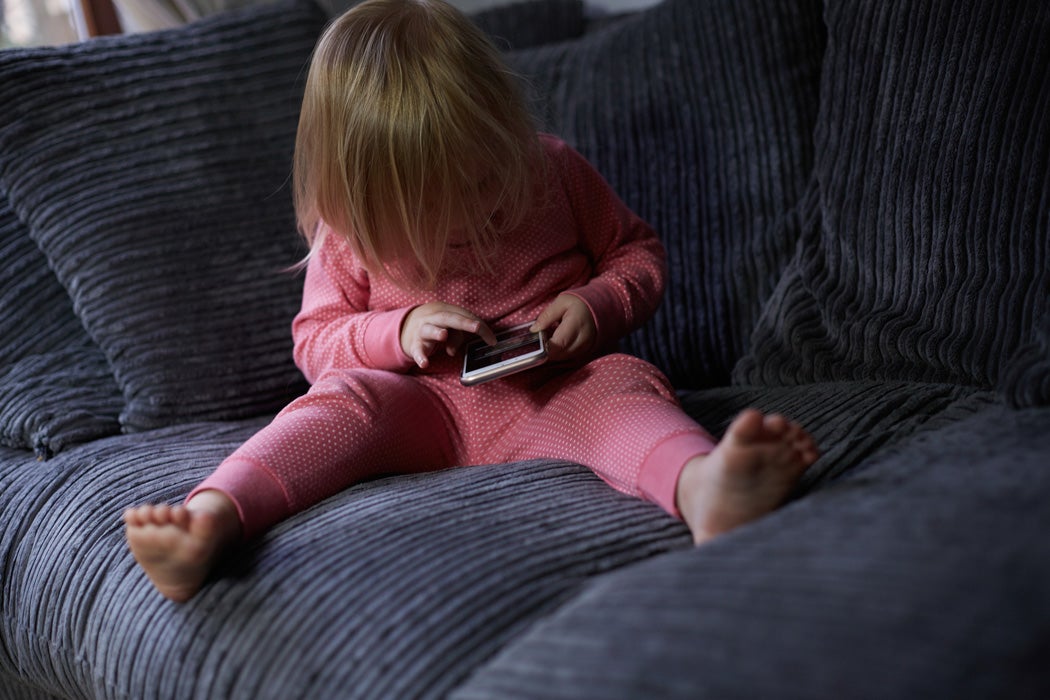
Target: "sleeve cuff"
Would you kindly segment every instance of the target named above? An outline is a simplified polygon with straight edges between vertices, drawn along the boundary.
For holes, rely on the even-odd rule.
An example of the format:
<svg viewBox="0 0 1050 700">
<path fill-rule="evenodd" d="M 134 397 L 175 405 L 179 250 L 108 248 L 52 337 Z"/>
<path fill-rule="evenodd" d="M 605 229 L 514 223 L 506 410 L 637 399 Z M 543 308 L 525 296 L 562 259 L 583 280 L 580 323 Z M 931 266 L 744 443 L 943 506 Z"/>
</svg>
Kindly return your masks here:
<svg viewBox="0 0 1050 700">
<path fill-rule="evenodd" d="M 414 306 L 402 309 L 375 313 L 363 328 L 363 348 L 369 366 L 377 369 L 404 370 L 413 364 L 412 360 L 403 350 L 400 339 L 401 328 L 405 318 Z"/>
<path fill-rule="evenodd" d="M 185 504 L 202 491 L 215 490 L 224 494 L 235 504 L 242 527 L 243 540 L 253 539 L 290 514 L 289 500 L 282 486 L 268 471 L 259 467 L 253 461 L 232 457 L 222 463 L 216 471 L 194 489 L 185 499 Z"/>
<path fill-rule="evenodd" d="M 598 347 L 605 347 L 608 343 L 617 341 L 629 332 L 621 301 L 616 292 L 608 285 L 599 280 L 593 280 L 584 286 L 567 291 L 582 300 L 590 311 L 596 326 L 598 338 Z"/>
<path fill-rule="evenodd" d="M 681 518 L 676 499 L 678 479 L 687 462 L 695 457 L 708 454 L 716 447 L 714 442 L 703 430 L 673 435 L 658 445 L 646 459 L 639 475 L 639 489 L 645 498 L 656 503 L 673 516 Z"/>
</svg>

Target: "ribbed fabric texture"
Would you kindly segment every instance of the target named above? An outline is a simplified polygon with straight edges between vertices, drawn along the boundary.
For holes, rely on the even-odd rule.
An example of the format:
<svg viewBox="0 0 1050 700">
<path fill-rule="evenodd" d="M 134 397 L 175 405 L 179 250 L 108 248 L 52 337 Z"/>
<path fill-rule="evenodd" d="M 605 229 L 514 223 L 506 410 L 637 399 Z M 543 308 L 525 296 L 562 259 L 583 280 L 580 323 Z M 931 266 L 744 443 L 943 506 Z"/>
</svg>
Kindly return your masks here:
<svg viewBox="0 0 1050 700">
<path fill-rule="evenodd" d="M 524 634 L 452 696 L 456 700 L 680 699 L 717 698 L 721 700 L 843 698 L 891 700 L 902 698 L 1011 699 L 1034 700 L 1050 696 L 1050 674 L 1047 670 L 1050 574 L 1050 511 L 1044 506 L 1050 496 L 1050 410 L 1014 412 L 997 405 L 946 427 L 926 431 L 898 444 L 849 476 L 755 524 L 697 550 L 677 552 L 601 578 L 552 616 Z"/>
<path fill-rule="evenodd" d="M 491 36 L 500 49 L 521 49 L 574 38 L 582 34 L 586 26 L 584 0 L 516 0 L 518 1 L 484 7 L 489 3 L 466 3 L 467 6 L 478 5 L 486 8 L 473 13 L 469 16 L 480 28 Z M 329 15 L 333 17 L 341 14 L 361 2 L 361 0 L 318 0 L 318 4 Z"/>
<path fill-rule="evenodd" d="M 284 523 L 237 556 L 188 604 L 177 606 L 160 598 L 135 564 L 124 542 L 119 515 L 127 504 L 158 500 L 177 501 L 259 424 L 210 424 L 183 426 L 113 438 L 69 450 L 40 465 L 23 453 L 0 452 L 0 561 L 0 689 L 12 674 L 62 697 L 279 700 L 291 698 L 443 698 L 477 666 L 540 617 L 557 609 L 588 578 L 689 544 L 685 527 L 654 505 L 616 493 L 584 467 L 554 462 L 528 462 L 384 479 L 361 484 Z"/>
<path fill-rule="evenodd" d="M 48 267 L 45 258 L 9 206 L 5 197 L 0 197 L 0 367 L 0 444 L 10 447 L 34 449 L 38 457 L 45 458 L 59 452 L 66 446 L 119 432 L 118 415 L 124 403 L 102 351 L 91 341 L 74 312 L 69 298 Z"/>
<path fill-rule="evenodd" d="M 523 49 L 575 38 L 583 34 L 586 25 L 583 0 L 527 0 L 494 7 L 477 12 L 471 16 L 472 20 L 493 39 L 496 46 L 502 50 Z"/>
<path fill-rule="evenodd" d="M 670 276 L 663 306 L 649 326 L 629 339 L 627 349 L 659 365 L 681 389 L 725 384 L 762 306 L 794 248 L 794 232 L 785 236 L 781 226 L 804 189 L 813 159 L 811 135 L 818 107 L 818 84 L 825 37 L 820 1 L 671 0 L 571 43 L 511 54 L 511 64 L 527 77 L 546 127 L 572 144 L 597 167 L 627 204 L 655 227 L 669 251 Z"/>
<path fill-rule="evenodd" d="M 231 14 L 173 31 L 100 40 L 72 46 L 0 53 L 0 103 L 20 106 L 0 113 L 0 183 L 69 294 L 82 321 L 107 356 L 126 400 L 121 422 L 131 430 L 184 421 L 256 415 L 277 409 L 305 387 L 291 359 L 290 321 L 298 307 L 302 278 L 283 271 L 304 253 L 295 226 L 288 178 L 305 68 L 326 16 L 314 4 L 302 0 Z"/>
<path fill-rule="evenodd" d="M 816 191 L 797 253 L 765 311 L 746 357 L 734 373 L 738 381 L 753 384 L 798 384 L 814 381 L 873 379 L 951 382 L 984 388 L 997 387 L 1013 356 L 1034 339 L 1050 288 L 1050 70 L 1050 3 L 1018 1 L 968 3 L 932 0 L 887 3 L 876 0 L 837 0 L 828 4 L 829 47 L 823 74 L 817 132 Z M 1044 353 L 1019 359 L 1010 376 L 1044 382 L 1050 358 Z"/>
<path fill-rule="evenodd" d="M 1019 408 L 1050 405 L 1050 294 L 1045 304 L 1047 310 L 1035 327 L 1032 340 L 1017 350 L 1008 365 L 1000 382 L 1000 388 L 1006 400 L 1015 407 Z"/>
<path fill-rule="evenodd" d="M 837 382 L 788 387 L 728 387 L 687 393 L 682 398 L 683 407 L 695 419 L 720 436 L 739 412 L 750 407 L 791 417 L 813 434 L 821 449 L 821 458 L 804 475 L 795 496 L 799 497 L 830 484 L 888 446 L 895 444 L 919 431 L 932 429 L 966 417 L 989 406 L 995 394 L 947 384 L 924 384 L 901 382 Z"/>
</svg>

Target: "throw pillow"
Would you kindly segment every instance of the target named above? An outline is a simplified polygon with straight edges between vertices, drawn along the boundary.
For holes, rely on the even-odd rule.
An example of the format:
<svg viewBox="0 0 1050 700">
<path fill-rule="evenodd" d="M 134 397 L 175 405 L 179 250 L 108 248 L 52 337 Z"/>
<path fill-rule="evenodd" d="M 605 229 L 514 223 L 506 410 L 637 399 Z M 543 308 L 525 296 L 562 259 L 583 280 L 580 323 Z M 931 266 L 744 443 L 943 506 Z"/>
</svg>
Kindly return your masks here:
<svg viewBox="0 0 1050 700">
<path fill-rule="evenodd" d="M 48 458 L 72 444 L 119 433 L 118 415 L 123 405 L 122 397 L 102 352 L 91 340 L 75 315 L 69 298 L 47 265 L 46 260 L 8 204 L 6 197 L 0 196 L 0 310 L 0 445 L 22 449 L 33 449 L 40 458 Z"/>
<path fill-rule="evenodd" d="M 954 383 L 988 389 L 998 386 L 1011 357 L 1036 334 L 1035 324 L 1050 290 L 1050 86 L 1050 4 L 1034 2 L 958 3 L 951 0 L 914 0 L 890 3 L 873 0 L 832 0 L 827 9 L 829 44 L 821 86 L 822 104 L 817 126 L 816 195 L 798 250 L 765 311 L 734 378 L 750 384 L 790 384 L 851 379 L 896 380 Z"/>
<path fill-rule="evenodd" d="M 696 388 L 726 384 L 764 302 L 794 250 L 795 237 L 785 235 L 784 225 L 805 187 L 813 159 L 811 134 L 818 107 L 818 87 L 824 43 L 822 4 L 816 0 L 669 0 L 568 43 L 510 54 L 512 65 L 528 79 L 546 128 L 564 138 L 590 160 L 631 208 L 654 226 L 668 250 L 669 278 L 664 304 L 650 324 L 627 340 L 626 349 L 659 365 L 679 388 Z"/>
<path fill-rule="evenodd" d="M 326 17 L 310 0 L 292 0 L 215 17 L 171 31 L 101 39 L 73 46 L 0 52 L 0 104 L 20 106 L 0 113 L 0 184 L 71 296 L 79 316 L 108 359 L 126 399 L 121 421 L 127 429 L 147 429 L 181 421 L 238 418 L 276 410 L 306 387 L 292 360 L 289 324 L 299 306 L 301 278 L 282 271 L 304 254 L 296 230 L 288 180 L 305 67 Z"/>
</svg>

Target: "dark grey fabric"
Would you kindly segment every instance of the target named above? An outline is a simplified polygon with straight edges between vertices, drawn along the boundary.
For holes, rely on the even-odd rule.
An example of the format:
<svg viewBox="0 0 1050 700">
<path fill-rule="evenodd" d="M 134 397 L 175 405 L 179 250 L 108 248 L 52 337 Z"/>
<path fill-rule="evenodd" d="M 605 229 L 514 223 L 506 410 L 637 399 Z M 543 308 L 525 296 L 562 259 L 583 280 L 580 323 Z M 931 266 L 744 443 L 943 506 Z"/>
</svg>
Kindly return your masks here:
<svg viewBox="0 0 1050 700">
<path fill-rule="evenodd" d="M 66 47 L 0 52 L 0 103 L 20 108 L 0 111 L 0 184 L 73 299 L 77 313 L 108 359 L 125 397 L 123 426 L 137 430 L 182 421 L 257 415 L 278 408 L 305 386 L 291 359 L 290 321 L 298 307 L 302 278 L 282 271 L 304 253 L 295 228 L 288 179 L 304 74 L 312 48 L 326 17 L 311 1 L 301 0 L 230 14 L 167 32 L 104 39 Z"/>
<path fill-rule="evenodd" d="M 119 432 L 118 416 L 123 404 L 123 399 L 102 352 L 91 340 L 74 313 L 70 299 L 47 265 L 45 257 L 28 235 L 28 231 L 11 209 L 5 197 L 0 196 L 0 368 L 0 444 L 10 447 L 33 449 L 38 457 L 45 458 L 59 452 L 70 444 L 87 441 Z"/>
<path fill-rule="evenodd" d="M 926 697 L 984 700 L 988 698 L 1032 699 L 1050 697 L 1050 539 L 1050 469 L 1050 409 L 1014 411 L 996 405 L 957 423 L 921 433 L 886 450 L 859 470 L 765 519 L 695 550 L 676 552 L 601 578 L 555 614 L 519 638 L 453 696 L 457 700 L 540 698 L 657 698 L 782 699 L 843 698 L 891 700 Z"/>
<path fill-rule="evenodd" d="M 471 19 L 490 36 L 501 50 L 523 49 L 575 38 L 583 33 L 586 25 L 583 0 L 525 0 L 518 2 L 494 7 L 476 12 Z"/>
<path fill-rule="evenodd" d="M 178 500 L 228 452 L 261 426 L 249 423 L 187 425 L 111 438 L 70 449 L 41 465 L 13 451 L 0 451 L 0 577 L 5 585 L 0 607 L 0 683 L 13 674 L 63 697 L 184 699 L 189 698 L 442 698 L 477 666 L 534 621 L 570 598 L 585 579 L 689 544 L 686 528 L 654 505 L 618 494 L 583 467 L 555 462 L 529 462 L 383 479 L 361 484 L 281 524 L 230 561 L 191 603 L 179 606 L 160 598 L 134 563 L 123 540 L 121 512 L 129 503 Z"/>
<path fill-rule="evenodd" d="M 1014 355 L 1006 369 L 999 388 L 1011 405 L 1017 407 L 1050 406 L 1050 294 L 1045 304 L 1047 310 L 1035 327 L 1032 340 L 1020 348 Z"/>
<path fill-rule="evenodd" d="M 1039 2 L 958 3 L 951 0 L 914 0 L 889 4 L 876 0 L 833 0 L 828 3 L 829 44 L 821 85 L 821 107 L 817 128 L 816 191 L 799 248 L 762 317 L 734 378 L 748 384 L 790 384 L 841 380 L 938 381 L 990 388 L 997 387 L 1011 358 L 1032 336 L 1050 289 L 1050 85 L 1045 67 L 1050 64 L 1050 4 Z"/>
<path fill-rule="evenodd" d="M 582 467 L 549 462 L 522 463 L 378 480 L 359 485 L 284 523 L 228 563 L 189 606 L 174 606 L 157 597 L 124 548 L 118 514 L 128 503 L 177 499 L 262 423 L 200 424 L 113 438 L 74 448 L 41 466 L 14 452 L 0 452 L 0 513 L 20 513 L 0 528 L 0 577 L 5 583 L 0 633 L 0 678 L 17 673 L 62 697 L 443 697 L 506 645 L 510 650 L 466 685 L 463 697 L 686 697 L 709 682 L 747 694 L 768 680 L 730 667 L 715 673 L 722 656 L 693 666 L 689 650 L 708 648 L 693 630 L 740 629 L 724 638 L 723 647 L 745 641 L 768 659 L 815 631 L 806 624 L 866 628 L 849 610 L 865 592 L 892 599 L 901 611 L 930 593 L 874 577 L 863 553 L 879 532 L 867 533 L 865 523 L 887 519 L 908 530 L 902 542 L 928 555 L 923 503 L 905 494 L 901 506 L 892 504 L 894 489 L 943 451 L 952 466 L 970 445 L 952 448 L 959 433 L 985 446 L 971 454 L 994 474 L 1002 466 L 987 454 L 1001 452 L 1006 482 L 1046 458 L 1047 444 L 1025 441 L 1026 427 L 1046 435 L 1046 413 L 1011 414 L 992 405 L 992 394 L 942 385 L 856 383 L 764 391 L 756 388 L 718 389 L 684 395 L 686 409 L 718 432 L 747 404 L 798 415 L 827 447 L 801 498 L 771 517 L 703 550 L 676 554 L 652 570 L 627 569 L 604 584 L 604 574 L 689 545 L 685 527 L 653 506 L 615 493 Z M 1012 517 L 1023 520 L 1042 497 L 1038 481 L 1029 500 L 1012 502 L 1013 492 L 1002 493 L 997 508 L 1017 505 Z M 841 584 L 849 599 L 824 609 L 810 587 Z M 781 637 L 753 639 L 784 619 L 782 605 L 798 613 Z M 609 592 L 651 586 L 651 595 L 604 603 Z M 965 464 L 953 492 L 967 489 L 978 467 Z M 824 649 L 800 670 L 828 667 Z M 862 560 L 856 581 L 839 566 Z M 925 648 L 924 664 L 956 653 L 953 645 L 940 657 Z M 936 642 L 954 631 L 937 618 Z M 752 614 L 742 605 L 754 596 L 766 599 Z M 1042 416 L 1043 424 L 1017 423 L 1017 416 Z M 934 503 L 939 485 L 927 486 L 921 495 Z M 989 516 L 971 502 L 974 518 L 987 524 Z M 817 568 L 798 582 L 797 565 Z M 604 606 L 594 615 L 574 616 L 592 605 Z M 1023 640 L 1033 629 L 1021 625 L 1013 632 Z M 910 437 L 922 450 L 896 447 Z M 880 466 L 851 471 L 863 459 Z M 785 584 L 803 588 L 776 598 Z M 554 621 L 526 631 L 550 613 Z"/>
<path fill-rule="evenodd" d="M 83 443 L 120 432 L 119 414 L 123 406 L 123 399 L 103 354 L 96 346 L 58 350 L 29 356 L 0 369 L 0 445 L 33 450 L 38 458 L 47 459 L 72 444 Z"/>
<path fill-rule="evenodd" d="M 19 679 L 15 677 L 5 675 L 0 668 L 0 697 L 4 700 L 65 700 L 60 697 L 25 684 Z"/>
<path fill-rule="evenodd" d="M 789 387 L 727 387 L 687 393 L 682 396 L 683 407 L 694 419 L 720 437 L 731 420 L 745 408 L 754 407 L 766 412 L 785 415 L 800 423 L 817 439 L 822 456 L 804 475 L 795 496 L 804 495 L 831 483 L 883 449 L 920 431 L 933 429 L 965 418 L 989 406 L 994 401 L 994 394 L 946 384 L 924 384 L 901 382 L 839 382 Z"/>
<path fill-rule="evenodd" d="M 662 308 L 647 328 L 631 337 L 625 347 L 660 366 L 679 388 L 693 388 L 723 385 L 741 353 L 762 304 L 794 249 L 794 231 L 785 235 L 783 224 L 805 187 L 813 157 L 811 133 L 816 116 L 824 33 L 820 0 L 671 0 L 570 43 L 510 54 L 512 65 L 527 77 L 546 127 L 567 140 L 595 165 L 630 207 L 655 226 L 669 252 L 669 285 Z"/>
<path fill-rule="evenodd" d="M 584 0 L 519 0 L 482 9 L 470 15 L 476 24 L 493 38 L 497 46 L 502 49 L 521 49 L 574 38 L 582 34 L 586 26 Z M 319 0 L 318 4 L 331 16 L 338 16 L 358 4 L 362 0 Z"/>
</svg>

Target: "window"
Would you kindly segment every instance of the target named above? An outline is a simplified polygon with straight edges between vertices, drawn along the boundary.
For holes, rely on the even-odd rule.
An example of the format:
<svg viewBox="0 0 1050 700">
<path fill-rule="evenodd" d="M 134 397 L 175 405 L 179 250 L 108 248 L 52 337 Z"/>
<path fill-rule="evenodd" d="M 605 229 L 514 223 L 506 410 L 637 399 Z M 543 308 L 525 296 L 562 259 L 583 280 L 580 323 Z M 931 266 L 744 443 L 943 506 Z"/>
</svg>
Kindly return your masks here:
<svg viewBox="0 0 1050 700">
<path fill-rule="evenodd" d="M 15 46 L 51 45 L 70 43 L 77 40 L 77 35 L 71 3 L 78 0 L 0 0 L 0 48 Z"/>
</svg>

